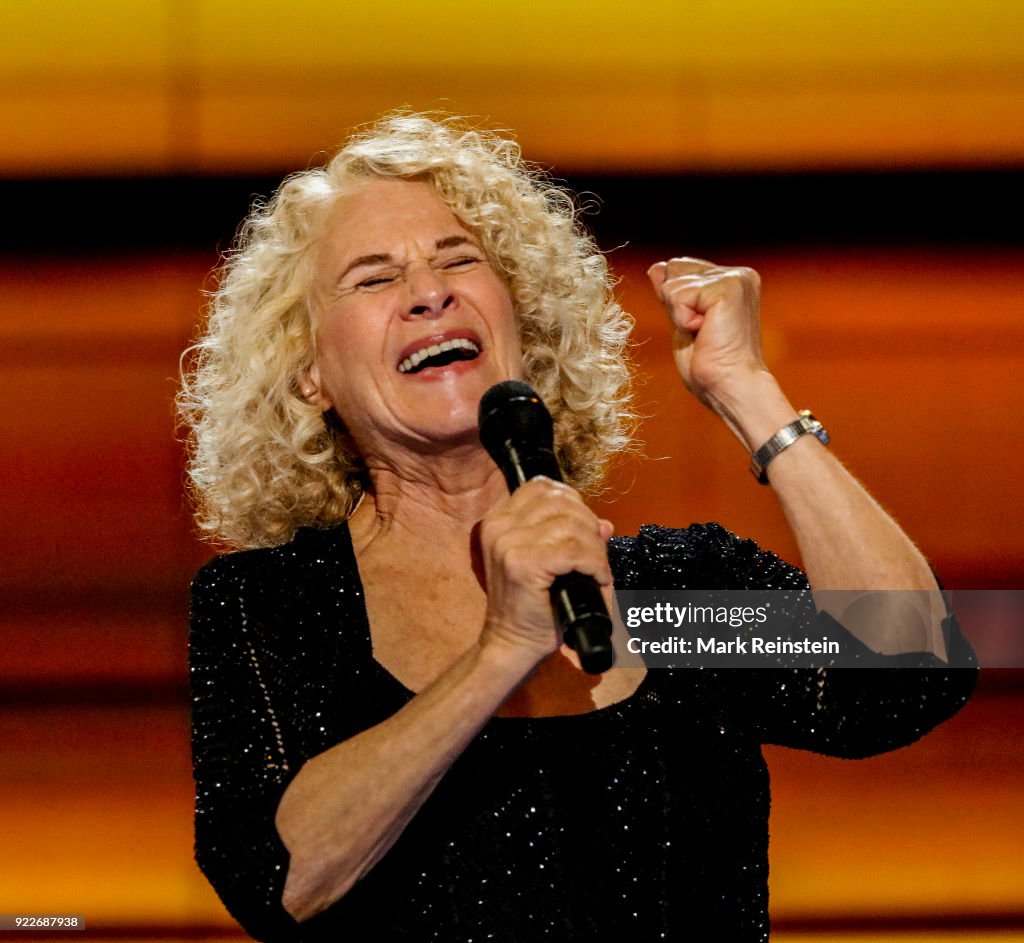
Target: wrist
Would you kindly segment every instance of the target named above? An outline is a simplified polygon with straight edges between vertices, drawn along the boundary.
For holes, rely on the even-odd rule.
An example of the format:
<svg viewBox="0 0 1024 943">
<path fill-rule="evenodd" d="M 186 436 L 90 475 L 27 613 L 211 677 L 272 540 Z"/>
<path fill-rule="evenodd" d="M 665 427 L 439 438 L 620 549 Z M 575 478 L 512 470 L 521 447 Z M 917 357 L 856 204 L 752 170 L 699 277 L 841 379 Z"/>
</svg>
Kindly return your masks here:
<svg viewBox="0 0 1024 943">
<path fill-rule="evenodd" d="M 709 393 L 706 400 L 709 406 L 725 423 L 751 454 L 762 445 L 782 427 L 796 418 L 797 412 L 783 392 L 772 374 L 762 369 L 739 377 Z"/>
<path fill-rule="evenodd" d="M 801 410 L 796 420 L 786 425 L 754 452 L 751 458 L 749 469 L 760 484 L 765 485 L 769 483 L 767 466 L 805 435 L 812 435 L 826 446 L 830 440 L 828 434 L 820 422 L 809 410 Z"/>
<path fill-rule="evenodd" d="M 539 663 L 551 654 L 551 649 L 524 639 L 516 633 L 488 619 L 484 630 L 476 645 L 478 652 L 477 658 L 482 669 L 494 675 L 496 683 L 510 683 L 513 688 L 527 677 Z"/>
</svg>

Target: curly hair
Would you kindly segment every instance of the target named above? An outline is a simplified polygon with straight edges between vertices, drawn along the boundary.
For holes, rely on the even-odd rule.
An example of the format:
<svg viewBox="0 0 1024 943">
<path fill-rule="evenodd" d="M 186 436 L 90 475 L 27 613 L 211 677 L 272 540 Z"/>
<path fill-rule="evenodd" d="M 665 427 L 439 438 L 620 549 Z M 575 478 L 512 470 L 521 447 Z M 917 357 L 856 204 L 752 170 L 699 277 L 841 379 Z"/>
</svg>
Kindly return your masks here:
<svg viewBox="0 0 1024 943">
<path fill-rule="evenodd" d="M 627 447 L 632 420 L 626 347 L 632 321 L 612 297 L 612 280 L 605 259 L 578 221 L 573 197 L 523 161 L 516 143 L 496 133 L 475 129 L 454 118 L 401 112 L 390 114 L 358 131 L 325 166 L 289 175 L 269 201 L 255 204 L 219 271 L 201 338 L 183 354 L 182 388 L 177 398 L 180 418 L 188 433 L 188 478 L 201 532 L 238 549 L 286 543 L 301 526 L 327 527 L 345 520 L 368 485 L 365 469 L 343 429 L 330 422 L 301 396 L 297 381 L 314 360 L 310 298 L 315 250 L 334 200 L 370 178 L 425 180 L 477 238 L 510 290 L 523 352 L 523 375 L 548 405 L 555 422 L 556 450 L 567 480 L 580 490 L 593 492 L 603 477 L 610 455 Z"/>
</svg>

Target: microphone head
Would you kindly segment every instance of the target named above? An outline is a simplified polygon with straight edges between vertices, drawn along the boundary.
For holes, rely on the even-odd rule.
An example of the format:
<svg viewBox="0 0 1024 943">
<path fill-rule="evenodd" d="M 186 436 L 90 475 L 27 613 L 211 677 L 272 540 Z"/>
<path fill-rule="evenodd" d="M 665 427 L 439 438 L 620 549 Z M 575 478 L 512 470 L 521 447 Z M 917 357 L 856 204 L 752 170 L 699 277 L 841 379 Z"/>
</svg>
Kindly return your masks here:
<svg viewBox="0 0 1024 943">
<path fill-rule="evenodd" d="M 479 409 L 479 433 L 481 441 L 491 457 L 500 465 L 504 463 L 508 445 L 515 447 L 531 446 L 549 451 L 553 449 L 553 423 L 549 412 L 537 393 L 527 384 L 518 380 L 506 380 L 491 387 L 481 399 Z"/>
</svg>

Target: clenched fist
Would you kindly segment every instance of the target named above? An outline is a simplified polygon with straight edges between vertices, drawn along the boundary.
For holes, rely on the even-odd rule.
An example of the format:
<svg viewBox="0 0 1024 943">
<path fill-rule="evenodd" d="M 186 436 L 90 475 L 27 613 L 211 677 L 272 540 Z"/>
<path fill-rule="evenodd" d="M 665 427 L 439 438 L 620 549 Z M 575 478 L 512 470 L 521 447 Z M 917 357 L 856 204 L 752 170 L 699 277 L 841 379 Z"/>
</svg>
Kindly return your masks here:
<svg viewBox="0 0 1024 943">
<path fill-rule="evenodd" d="M 482 521 L 479 533 L 487 593 L 487 612 L 482 640 L 503 642 L 539 660 L 558 649 L 562 639 L 555 625 L 548 591 L 556 577 L 573 571 L 592 576 L 603 589 L 610 610 L 612 577 L 605 547 L 613 525 L 597 517 L 570 486 L 542 477 L 533 478 L 497 504 Z"/>
<path fill-rule="evenodd" d="M 760 278 L 753 269 L 742 267 L 724 267 L 699 259 L 683 257 L 657 263 L 648 269 L 648 275 L 669 316 L 673 329 L 673 351 L 678 370 L 687 388 L 718 413 L 720 396 L 732 385 L 742 385 L 752 375 L 766 370 L 762 354 L 759 322 L 760 300 Z"/>
</svg>

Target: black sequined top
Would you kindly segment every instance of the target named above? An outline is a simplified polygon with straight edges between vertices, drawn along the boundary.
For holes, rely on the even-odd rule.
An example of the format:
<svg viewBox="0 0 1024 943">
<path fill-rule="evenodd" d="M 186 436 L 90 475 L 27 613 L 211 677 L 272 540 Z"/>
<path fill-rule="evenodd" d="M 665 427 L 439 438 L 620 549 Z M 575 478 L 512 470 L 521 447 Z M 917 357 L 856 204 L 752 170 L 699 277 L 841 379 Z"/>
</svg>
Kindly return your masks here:
<svg viewBox="0 0 1024 943">
<path fill-rule="evenodd" d="M 325 531 L 303 530 L 288 545 L 221 556 L 202 568 L 193 585 L 191 656 L 197 861 L 231 913 L 253 937 L 268 941 L 406 941 L 536 943 L 763 940 L 768 936 L 767 881 L 769 787 L 760 745 L 771 742 L 847 757 L 875 754 L 913 741 L 958 710 L 973 689 L 974 669 L 734 670 L 730 672 L 650 670 L 635 694 L 617 704 L 579 716 L 492 719 L 461 755 L 391 850 L 347 896 L 313 919 L 298 925 L 280 905 L 288 857 L 274 827 L 274 813 L 285 788 L 306 760 L 392 715 L 413 696 L 373 659 L 363 591 L 347 526 Z M 608 547 L 617 586 L 627 589 L 803 589 L 803 573 L 711 523 L 678 530 L 645 526 L 636 538 L 614 538 Z M 953 664 L 974 665 L 970 647 L 954 629 L 950 652 Z"/>
</svg>

